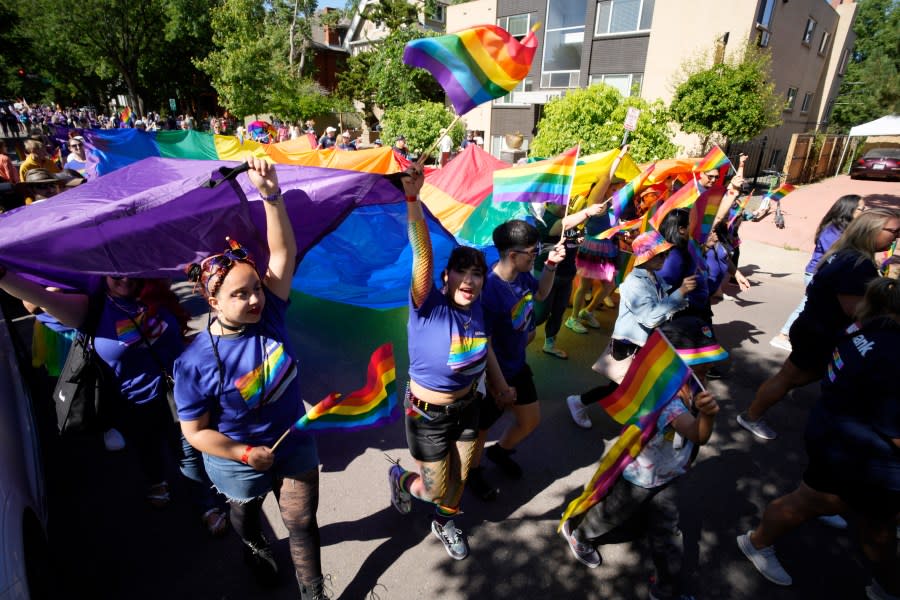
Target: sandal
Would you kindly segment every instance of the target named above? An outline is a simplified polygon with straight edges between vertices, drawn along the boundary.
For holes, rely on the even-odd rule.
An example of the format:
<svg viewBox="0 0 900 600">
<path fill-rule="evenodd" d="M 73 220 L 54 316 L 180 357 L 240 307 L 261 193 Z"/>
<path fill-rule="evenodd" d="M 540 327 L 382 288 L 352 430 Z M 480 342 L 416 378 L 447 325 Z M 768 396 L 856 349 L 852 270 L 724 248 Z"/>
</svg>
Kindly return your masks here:
<svg viewBox="0 0 900 600">
<path fill-rule="evenodd" d="M 228 524 L 227 515 L 220 508 L 212 508 L 205 512 L 202 516 L 203 523 L 210 535 L 214 536 L 218 536 L 222 534 L 227 530 Z"/>
<path fill-rule="evenodd" d="M 157 484 L 151 485 L 149 489 L 149 492 L 146 497 L 149 503 L 156 508 L 165 508 L 170 502 L 170 496 L 167 482 L 164 481 Z"/>
</svg>

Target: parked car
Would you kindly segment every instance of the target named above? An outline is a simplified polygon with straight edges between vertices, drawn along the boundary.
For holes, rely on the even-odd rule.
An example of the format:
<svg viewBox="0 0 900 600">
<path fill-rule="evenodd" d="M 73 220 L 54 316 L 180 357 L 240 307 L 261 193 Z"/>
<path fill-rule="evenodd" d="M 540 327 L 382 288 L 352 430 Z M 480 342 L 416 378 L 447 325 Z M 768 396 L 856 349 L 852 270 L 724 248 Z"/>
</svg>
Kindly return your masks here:
<svg viewBox="0 0 900 600">
<path fill-rule="evenodd" d="M 4 311 L 0 307 L 0 600 L 24 600 L 48 597 L 48 587 L 50 580 L 47 538 L 47 500 L 37 424 L 21 366 L 26 358 L 21 344 L 16 344 Z"/>
<path fill-rule="evenodd" d="M 852 165 L 850 173 L 851 179 L 866 178 L 874 178 L 889 179 L 896 178 L 900 179 L 900 148 L 873 148 L 866 152 L 864 156 L 859 159 Z"/>
</svg>

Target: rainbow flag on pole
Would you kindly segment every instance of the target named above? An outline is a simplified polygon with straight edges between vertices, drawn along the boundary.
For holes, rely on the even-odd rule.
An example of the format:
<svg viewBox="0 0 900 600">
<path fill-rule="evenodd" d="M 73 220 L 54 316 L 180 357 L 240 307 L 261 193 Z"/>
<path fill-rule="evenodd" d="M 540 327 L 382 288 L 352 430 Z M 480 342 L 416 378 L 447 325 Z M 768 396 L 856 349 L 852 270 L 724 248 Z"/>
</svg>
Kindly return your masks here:
<svg viewBox="0 0 900 600">
<path fill-rule="evenodd" d="M 132 113 L 131 108 L 127 106 L 120 112 L 120 118 L 121 122 L 126 123 L 131 119 Z"/>
<path fill-rule="evenodd" d="M 500 169 L 493 173 L 493 202 L 510 202 L 508 201 L 568 204 L 578 156 L 579 147 L 576 146 L 553 158 L 507 169 Z"/>
<path fill-rule="evenodd" d="M 726 191 L 723 186 L 717 186 L 708 189 L 699 197 L 691 208 L 689 229 L 690 237 L 702 245 L 704 244 L 711 231 L 716 214 Z"/>
<path fill-rule="evenodd" d="M 778 188 L 767 195 L 768 198 L 777 202 L 781 201 L 784 197 L 796 189 L 795 185 L 784 183 L 778 187 Z"/>
<path fill-rule="evenodd" d="M 394 410 L 397 404 L 395 363 L 391 344 L 387 343 L 378 348 L 371 356 L 368 367 L 366 386 L 344 397 L 337 393 L 332 393 L 314 406 L 293 425 L 293 429 L 306 431 L 347 430 L 358 430 L 380 426 L 395 421 L 400 412 Z"/>
<path fill-rule="evenodd" d="M 406 45 L 403 60 L 408 66 L 423 68 L 431 73 L 444 90 L 459 115 L 463 115 L 479 104 L 504 96 L 515 88 L 529 73 L 538 43 L 535 32 L 540 25 L 535 25 L 526 37 L 520 42 L 506 31 L 495 25 L 481 25 L 454 34 L 413 40 Z"/>
<path fill-rule="evenodd" d="M 645 220 L 643 216 L 638 218 L 620 223 L 600 233 L 593 236 L 589 236 L 591 239 L 600 240 L 610 239 L 620 232 L 629 231 L 635 231 L 641 228 L 642 224 Z"/>
<path fill-rule="evenodd" d="M 646 169 L 630 181 L 613 195 L 611 202 L 614 215 L 618 220 L 632 201 L 636 192 L 641 189 L 655 167 L 655 162 Z"/>
<path fill-rule="evenodd" d="M 726 164 L 730 164 L 730 162 L 726 155 L 718 145 L 713 145 L 712 149 L 708 152 L 706 156 L 694 166 L 693 171 L 699 173 L 704 173 L 714 169 L 718 169 Z"/>
<path fill-rule="evenodd" d="M 696 180 L 692 179 L 667 199 L 663 203 L 655 212 L 651 218 L 650 223 L 655 229 L 659 230 L 661 224 L 666 215 L 671 211 L 678 208 L 688 208 L 692 206 L 700 196 L 700 194 Z"/>
<path fill-rule="evenodd" d="M 690 376 L 690 370 L 673 347 L 658 331 L 654 331 L 644 346 L 637 354 L 620 386 L 610 395 L 599 402 L 611 417 L 625 426 L 616 442 L 607 452 L 601 460 L 597 470 L 581 495 L 568 505 L 559 524 L 559 529 L 567 519 L 583 513 L 602 499 L 613 485 L 627 465 L 633 461 L 656 431 L 656 423 L 661 410 L 674 398 Z"/>
</svg>

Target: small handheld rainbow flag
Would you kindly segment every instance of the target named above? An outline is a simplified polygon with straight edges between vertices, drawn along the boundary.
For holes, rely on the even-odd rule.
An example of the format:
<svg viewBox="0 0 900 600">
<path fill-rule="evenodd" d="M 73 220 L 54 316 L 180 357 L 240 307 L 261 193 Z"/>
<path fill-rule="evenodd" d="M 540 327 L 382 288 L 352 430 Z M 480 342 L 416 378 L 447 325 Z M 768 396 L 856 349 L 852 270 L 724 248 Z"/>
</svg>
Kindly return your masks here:
<svg viewBox="0 0 900 600">
<path fill-rule="evenodd" d="M 618 220 L 632 201 L 636 192 L 641 189 L 654 169 L 655 162 L 620 189 L 614 194 L 611 201 L 613 213 Z"/>
<path fill-rule="evenodd" d="M 132 111 L 131 111 L 130 107 L 126 106 L 120 113 L 120 119 L 122 123 L 127 123 L 130 119 L 132 115 Z"/>
<path fill-rule="evenodd" d="M 431 73 L 444 90 L 459 116 L 464 114 L 479 104 L 504 96 L 516 87 L 529 73 L 538 43 L 535 32 L 540 25 L 535 25 L 530 33 L 520 42 L 506 31 L 495 25 L 481 25 L 452 34 L 436 37 L 415 39 L 407 43 L 402 60 L 409 66 L 423 68 Z"/>
<path fill-rule="evenodd" d="M 725 194 L 725 188 L 722 186 L 716 186 L 708 189 L 698 198 L 691 209 L 689 229 L 690 237 L 702 245 L 707 239 L 712 228 L 715 217 L 722 200 Z"/>
<path fill-rule="evenodd" d="M 706 252 L 706 248 L 694 239 L 692 238 L 688 240 L 687 247 L 687 251 L 694 262 L 696 268 L 695 272 L 706 275 L 709 270 L 705 256 Z"/>
<path fill-rule="evenodd" d="M 730 164 L 730 161 L 718 145 L 713 145 L 712 149 L 708 152 L 706 156 L 694 166 L 693 171 L 699 173 L 704 173 L 714 169 L 718 169 L 726 164 Z"/>
<path fill-rule="evenodd" d="M 620 232 L 629 231 L 635 231 L 641 228 L 644 218 L 639 216 L 638 218 L 620 223 L 600 233 L 593 236 L 589 236 L 591 239 L 600 240 L 610 239 Z"/>
<path fill-rule="evenodd" d="M 781 200 L 787 195 L 796 189 L 795 185 L 784 183 L 778 187 L 778 188 L 767 195 L 768 198 L 777 202 Z"/>
<path fill-rule="evenodd" d="M 371 356 L 368 367 L 366 386 L 344 397 L 337 393 L 332 393 L 314 406 L 292 426 L 294 430 L 315 431 L 340 430 L 358 430 L 380 426 L 395 421 L 399 416 L 399 411 L 395 411 L 397 404 L 395 364 L 391 343 L 387 343 L 378 348 Z"/>
<path fill-rule="evenodd" d="M 688 208 L 692 206 L 700 196 L 700 194 L 696 180 L 692 179 L 662 203 L 657 209 L 651 218 L 650 223 L 655 229 L 659 230 L 661 224 L 666 215 L 673 210 L 679 208 Z"/>
<path fill-rule="evenodd" d="M 493 177 L 493 202 L 510 201 L 564 204 L 568 203 L 575 171 L 579 148 L 576 146 L 553 158 L 524 165 L 495 171 Z"/>
<path fill-rule="evenodd" d="M 613 419 L 622 424 L 635 424 L 643 417 L 652 412 L 672 399 L 690 375 L 690 370 L 672 346 L 658 331 L 654 331 L 649 337 L 646 344 L 639 350 L 621 383 L 612 394 L 598 402 Z"/>
</svg>

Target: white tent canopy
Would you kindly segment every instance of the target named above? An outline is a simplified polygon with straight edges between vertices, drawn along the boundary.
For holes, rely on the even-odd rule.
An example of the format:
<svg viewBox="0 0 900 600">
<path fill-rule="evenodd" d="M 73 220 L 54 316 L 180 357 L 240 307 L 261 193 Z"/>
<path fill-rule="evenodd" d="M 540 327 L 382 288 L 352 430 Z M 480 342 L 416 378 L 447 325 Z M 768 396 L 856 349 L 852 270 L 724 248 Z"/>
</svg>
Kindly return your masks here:
<svg viewBox="0 0 900 600">
<path fill-rule="evenodd" d="M 900 115 L 888 115 L 873 121 L 856 126 L 850 129 L 849 137 L 864 136 L 879 136 L 896 135 L 900 136 Z"/>
<path fill-rule="evenodd" d="M 843 163 L 849 144 L 850 138 L 857 137 L 880 136 L 900 136 L 900 115 L 887 115 L 870 122 L 858 125 L 850 129 L 848 136 L 848 143 L 844 145 L 835 175 L 839 173 L 840 167 Z M 851 168 L 848 164 L 848 173 Z"/>
</svg>

